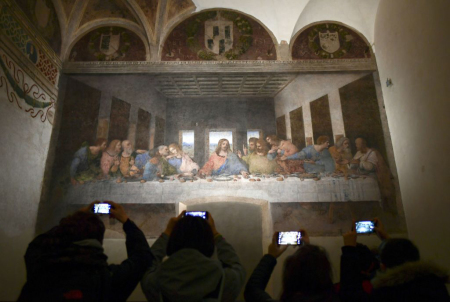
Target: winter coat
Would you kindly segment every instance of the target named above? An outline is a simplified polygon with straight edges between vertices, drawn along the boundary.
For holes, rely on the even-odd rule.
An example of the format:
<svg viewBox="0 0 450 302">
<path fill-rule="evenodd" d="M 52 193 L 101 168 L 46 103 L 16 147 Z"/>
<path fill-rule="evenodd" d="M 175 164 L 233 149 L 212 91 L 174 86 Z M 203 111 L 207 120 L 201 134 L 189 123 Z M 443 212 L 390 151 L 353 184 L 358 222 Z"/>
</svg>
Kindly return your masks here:
<svg viewBox="0 0 450 302">
<path fill-rule="evenodd" d="M 345 246 L 342 249 L 341 264 L 341 277 L 340 281 L 341 285 L 340 294 L 342 301 L 357 302 L 376 302 L 405 301 L 414 301 L 421 302 L 430 301 L 449 302 L 450 300 L 445 284 L 448 279 L 448 275 L 443 271 L 434 265 L 421 261 L 411 262 L 392 268 L 388 269 L 384 272 L 378 271 L 376 276 L 372 280 L 373 289 L 371 295 L 363 291 L 362 284 L 362 279 L 358 262 L 358 254 L 355 247 Z"/>
<path fill-rule="evenodd" d="M 264 291 L 270 278 L 277 261 L 273 256 L 266 254 L 262 258 L 250 277 L 246 285 L 245 291 L 244 293 L 245 301 L 252 302 L 274 302 L 279 301 L 272 298 L 269 294 Z M 340 300 L 331 287 L 330 291 L 321 293 L 314 296 L 306 296 L 298 293 L 291 297 L 289 301 L 304 302 L 337 302 Z"/>
<path fill-rule="evenodd" d="M 164 232 L 154 244 L 151 249 L 156 258 L 154 265 L 145 273 L 141 283 L 142 289 L 148 300 L 149 301 L 184 301 L 182 302 L 216 300 L 225 301 L 235 301 L 245 281 L 245 271 L 239 260 L 238 256 L 231 245 L 223 238 L 219 235 L 215 240 L 218 260 L 207 257 L 195 249 L 182 249 L 174 253 L 164 261 L 162 260 L 166 255 L 166 250 L 169 237 Z"/>
<path fill-rule="evenodd" d="M 126 234 L 126 245 L 128 258 L 118 265 L 107 265 L 107 257 L 103 252 L 103 247 L 97 239 L 88 239 L 68 244 L 57 244 L 58 241 L 54 234 L 58 227 L 54 228 L 48 232 L 38 236 L 30 243 L 25 256 L 27 275 L 27 281 L 23 288 L 18 301 L 64 301 L 73 299 L 77 301 L 126 301 L 137 285 L 146 269 L 151 265 L 153 257 L 146 239 L 143 233 L 130 219 L 123 224 L 123 229 Z"/>
</svg>

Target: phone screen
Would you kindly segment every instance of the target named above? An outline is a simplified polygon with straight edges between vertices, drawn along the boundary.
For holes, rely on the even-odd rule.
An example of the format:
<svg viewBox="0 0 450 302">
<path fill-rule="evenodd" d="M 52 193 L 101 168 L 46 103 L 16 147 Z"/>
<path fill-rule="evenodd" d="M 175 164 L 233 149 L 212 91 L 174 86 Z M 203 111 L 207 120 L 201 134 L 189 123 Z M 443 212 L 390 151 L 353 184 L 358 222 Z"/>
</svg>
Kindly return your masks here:
<svg viewBox="0 0 450 302">
<path fill-rule="evenodd" d="M 93 211 L 94 213 L 99 214 L 110 214 L 110 211 L 111 205 L 107 203 L 97 203 L 99 204 L 94 204 Z"/>
<path fill-rule="evenodd" d="M 289 231 L 291 232 L 279 232 L 278 235 L 278 244 L 281 245 L 300 245 L 301 243 L 301 232 L 293 231 Z"/>
<path fill-rule="evenodd" d="M 185 213 L 185 216 L 189 216 L 200 217 L 204 219 L 207 219 L 208 218 L 207 213 L 206 211 L 189 211 Z"/>
<path fill-rule="evenodd" d="M 355 223 L 355 229 L 358 234 L 364 234 L 373 233 L 374 231 L 375 223 L 372 221 L 359 221 Z"/>
</svg>

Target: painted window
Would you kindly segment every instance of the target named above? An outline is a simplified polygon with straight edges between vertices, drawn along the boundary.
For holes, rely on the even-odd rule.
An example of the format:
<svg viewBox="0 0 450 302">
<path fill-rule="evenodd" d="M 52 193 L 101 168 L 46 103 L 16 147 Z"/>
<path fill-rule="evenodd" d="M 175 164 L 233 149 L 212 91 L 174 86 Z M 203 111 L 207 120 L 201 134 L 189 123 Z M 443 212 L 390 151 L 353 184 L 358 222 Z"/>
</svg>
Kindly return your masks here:
<svg viewBox="0 0 450 302">
<path fill-rule="evenodd" d="M 261 130 L 256 129 L 256 130 L 254 129 L 252 130 L 247 130 L 247 141 L 246 141 L 248 144 L 249 139 L 253 137 L 255 137 L 259 139 L 261 135 Z"/>
<path fill-rule="evenodd" d="M 181 130 L 179 134 L 180 141 L 179 143 L 184 153 L 188 154 L 192 159 L 194 156 L 194 130 Z"/>
<path fill-rule="evenodd" d="M 209 155 L 210 155 L 216 150 L 219 140 L 224 138 L 228 140 L 229 141 L 231 150 L 233 150 L 233 131 L 229 130 L 213 130 L 209 132 Z"/>
</svg>

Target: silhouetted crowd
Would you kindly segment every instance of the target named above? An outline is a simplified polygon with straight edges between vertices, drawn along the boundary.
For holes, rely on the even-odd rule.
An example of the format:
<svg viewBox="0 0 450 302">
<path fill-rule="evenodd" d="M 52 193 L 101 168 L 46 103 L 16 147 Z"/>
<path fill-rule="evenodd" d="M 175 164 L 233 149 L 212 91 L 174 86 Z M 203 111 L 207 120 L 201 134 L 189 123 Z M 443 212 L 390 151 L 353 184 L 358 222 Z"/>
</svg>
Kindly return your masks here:
<svg viewBox="0 0 450 302">
<path fill-rule="evenodd" d="M 121 205 L 111 201 L 105 202 L 110 209 L 109 216 L 123 224 L 126 240 L 127 259 L 119 264 L 108 264 L 102 245 L 106 226 L 93 210 L 100 203 L 96 201 L 61 220 L 58 226 L 36 237 L 29 245 L 25 255 L 27 278 L 18 301 L 126 301 L 139 282 L 148 301 L 235 301 L 245 284 L 244 296 L 246 301 L 450 301 L 445 284 L 449 281 L 448 273 L 429 262 L 421 261 L 418 249 L 410 240 L 401 238 L 390 238 L 381 221 L 375 217 L 373 230 L 382 241 L 377 252 L 357 242 L 357 232 L 353 221 L 349 232 L 344 233 L 341 259 L 340 282 L 333 285 L 332 270 L 326 249 L 311 243 L 308 233 L 304 228 L 299 230 L 299 241 L 294 253 L 285 259 L 282 275 L 282 291 L 280 297 L 271 297 L 265 290 L 278 259 L 289 247 L 279 240 L 279 233 L 274 234 L 267 253 L 262 258 L 246 283 L 246 273 L 235 250 L 217 230 L 211 213 L 205 212 L 203 217 L 189 215 L 184 211 L 178 216 L 170 219 L 165 230 L 150 248 L 143 233 L 129 217 Z"/>
</svg>

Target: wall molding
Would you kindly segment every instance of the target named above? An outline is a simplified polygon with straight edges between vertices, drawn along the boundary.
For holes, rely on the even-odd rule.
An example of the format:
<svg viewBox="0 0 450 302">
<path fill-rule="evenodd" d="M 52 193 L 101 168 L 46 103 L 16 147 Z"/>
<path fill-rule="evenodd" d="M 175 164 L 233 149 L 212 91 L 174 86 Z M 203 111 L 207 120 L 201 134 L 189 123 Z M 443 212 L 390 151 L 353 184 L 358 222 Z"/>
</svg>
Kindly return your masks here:
<svg viewBox="0 0 450 302">
<path fill-rule="evenodd" d="M 232 73 L 236 72 L 243 73 L 274 73 L 272 72 L 287 73 L 325 72 L 350 71 L 377 71 L 375 59 L 371 58 L 365 59 L 347 59 L 313 60 L 281 61 L 245 61 L 241 60 L 237 61 L 164 61 L 160 62 L 138 61 L 113 61 L 107 62 L 103 61 L 89 62 L 64 62 L 62 72 L 69 74 L 80 74 L 84 73 L 93 74 L 110 74 L 145 73 L 149 74 L 170 73 L 174 74 L 181 73 L 209 73 L 228 72 Z"/>
</svg>

